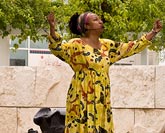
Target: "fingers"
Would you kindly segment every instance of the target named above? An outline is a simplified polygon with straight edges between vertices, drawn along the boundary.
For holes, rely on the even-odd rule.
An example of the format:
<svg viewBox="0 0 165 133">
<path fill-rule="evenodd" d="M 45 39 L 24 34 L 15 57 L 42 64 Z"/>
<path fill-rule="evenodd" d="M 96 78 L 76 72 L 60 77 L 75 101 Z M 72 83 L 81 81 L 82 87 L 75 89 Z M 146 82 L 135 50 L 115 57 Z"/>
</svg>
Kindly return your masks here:
<svg viewBox="0 0 165 133">
<path fill-rule="evenodd" d="M 160 29 L 162 26 L 161 21 L 159 19 L 157 22 L 157 25 Z"/>
<path fill-rule="evenodd" d="M 160 30 L 162 29 L 162 25 L 160 21 L 157 21 L 156 28 Z"/>
<path fill-rule="evenodd" d="M 52 12 L 48 14 L 47 17 L 49 19 L 54 19 L 54 12 L 53 14 Z"/>
<path fill-rule="evenodd" d="M 51 12 L 47 15 L 47 19 L 50 25 L 55 25 L 55 21 L 54 14 L 55 13 Z"/>
<path fill-rule="evenodd" d="M 154 25 L 153 29 L 156 30 L 160 31 L 162 27 L 161 21 L 160 20 L 156 20 L 154 23 Z"/>
<path fill-rule="evenodd" d="M 160 20 L 156 20 L 156 24 L 159 26 L 161 26 L 162 25 Z"/>
</svg>

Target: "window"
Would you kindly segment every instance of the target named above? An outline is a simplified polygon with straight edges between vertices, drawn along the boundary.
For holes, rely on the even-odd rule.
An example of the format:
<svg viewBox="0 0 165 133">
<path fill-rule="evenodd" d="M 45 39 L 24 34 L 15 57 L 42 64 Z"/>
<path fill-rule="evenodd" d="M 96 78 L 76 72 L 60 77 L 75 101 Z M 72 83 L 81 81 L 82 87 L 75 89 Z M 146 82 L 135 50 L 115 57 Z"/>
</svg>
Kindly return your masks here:
<svg viewBox="0 0 165 133">
<path fill-rule="evenodd" d="M 30 40 L 30 37 L 28 37 L 27 40 L 23 41 L 20 45 L 19 43 L 19 48 L 17 50 L 13 50 L 14 44 L 18 44 L 18 40 L 17 38 L 14 40 L 10 40 L 10 66 L 32 66 L 39 65 L 40 62 L 44 59 L 46 59 L 46 57 L 51 55 L 51 54 L 48 48 L 48 43 L 46 39 L 45 39 L 41 41 L 33 42 L 34 41 Z"/>
</svg>

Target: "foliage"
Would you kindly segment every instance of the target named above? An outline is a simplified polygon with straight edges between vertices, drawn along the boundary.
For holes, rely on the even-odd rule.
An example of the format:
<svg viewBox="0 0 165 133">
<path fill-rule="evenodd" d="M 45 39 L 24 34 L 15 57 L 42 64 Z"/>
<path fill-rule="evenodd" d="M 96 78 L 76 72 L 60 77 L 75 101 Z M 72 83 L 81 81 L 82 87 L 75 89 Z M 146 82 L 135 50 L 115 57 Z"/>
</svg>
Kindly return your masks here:
<svg viewBox="0 0 165 133">
<path fill-rule="evenodd" d="M 18 32 L 17 34 L 13 34 L 12 39 L 16 38 L 14 37 L 19 37 L 19 42 L 21 42 L 27 38 L 27 36 L 30 36 L 33 41 L 39 40 L 40 35 L 39 34 L 47 25 L 46 19 L 45 17 L 51 9 L 51 3 L 47 0 L 1 0 L 0 5 L 0 35 L 3 37 L 13 33 L 13 29 L 18 30 Z"/>
<path fill-rule="evenodd" d="M 105 31 L 102 35 L 102 37 L 107 38 L 118 41 L 128 41 L 128 35 L 125 33 L 134 33 L 133 39 L 137 38 L 139 33 L 144 32 L 149 32 L 152 28 L 154 21 L 159 18 L 162 22 L 164 27 L 161 33 L 154 39 L 154 43 L 149 48 L 155 51 L 160 51 L 165 48 L 165 1 L 163 0 L 102 0 L 68 0 L 68 4 L 64 4 L 62 0 L 53 0 L 55 1 L 47 0 L 1 0 L 0 5 L 0 34 L 3 38 L 11 33 L 13 40 L 16 36 L 20 38 L 20 42 L 24 40 L 29 36 L 34 41 L 41 39 L 43 34 L 45 34 L 45 30 L 48 34 L 49 28 L 46 18 L 47 14 L 52 11 L 54 11 L 57 22 L 57 30 L 61 32 L 62 36 L 66 33 L 65 40 L 75 36 L 70 34 L 68 28 L 68 23 L 70 16 L 77 12 L 80 13 L 87 11 L 91 11 L 98 14 L 104 20 Z M 19 34 L 12 34 L 13 29 L 19 29 Z"/>
<path fill-rule="evenodd" d="M 150 31 L 152 28 L 153 24 L 155 20 L 160 19 L 163 24 L 163 29 L 161 33 L 154 39 L 153 43 L 154 44 L 149 47 L 152 50 L 156 51 L 160 51 L 165 48 L 165 7 L 162 5 L 165 5 L 165 1 L 163 0 L 138 0 L 140 1 L 134 0 L 128 0 L 127 3 L 127 4 L 131 6 L 127 6 L 128 8 L 128 12 L 129 16 L 128 19 L 129 21 L 128 26 L 128 30 L 131 31 L 135 32 L 137 33 L 141 31 L 146 32 Z"/>
</svg>

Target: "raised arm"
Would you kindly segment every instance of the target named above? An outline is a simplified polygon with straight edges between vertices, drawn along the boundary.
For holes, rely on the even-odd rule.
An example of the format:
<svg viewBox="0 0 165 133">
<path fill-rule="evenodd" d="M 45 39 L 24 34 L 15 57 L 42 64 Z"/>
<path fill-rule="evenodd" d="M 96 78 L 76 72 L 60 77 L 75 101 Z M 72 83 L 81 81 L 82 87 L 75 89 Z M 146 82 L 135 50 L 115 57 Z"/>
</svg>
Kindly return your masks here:
<svg viewBox="0 0 165 133">
<path fill-rule="evenodd" d="M 139 39 L 134 41 L 129 41 L 128 43 L 124 43 L 120 42 L 121 43 L 110 42 L 111 45 L 109 54 L 111 55 L 111 59 L 110 59 L 112 64 L 116 62 L 121 59 L 125 58 L 140 52 L 146 48 L 147 46 L 151 44 L 151 41 L 162 28 L 162 26 L 159 20 L 155 21 L 155 22 L 153 26 L 153 29 L 148 33 L 144 35 Z"/>
<path fill-rule="evenodd" d="M 162 28 L 162 23 L 161 25 L 160 20 L 158 20 L 154 22 L 153 29 L 152 28 L 151 32 L 149 32 L 146 36 L 147 41 L 148 40 L 152 40 L 159 31 L 160 33 L 160 31 Z"/>
<path fill-rule="evenodd" d="M 50 26 L 50 35 L 51 35 L 53 39 L 57 40 L 57 37 L 55 33 L 55 28 L 56 22 L 54 17 L 54 13 L 50 13 L 47 17 L 48 22 Z"/>
<path fill-rule="evenodd" d="M 48 22 L 50 26 L 50 35 L 48 37 L 50 43 L 49 44 L 49 48 L 52 54 L 53 54 L 60 59 L 68 63 L 70 59 L 70 48 L 69 50 L 70 45 L 67 44 L 69 43 L 62 44 L 62 39 L 60 35 L 56 32 L 55 33 L 55 28 L 56 22 L 54 17 L 54 13 L 50 13 L 47 17 Z"/>
</svg>

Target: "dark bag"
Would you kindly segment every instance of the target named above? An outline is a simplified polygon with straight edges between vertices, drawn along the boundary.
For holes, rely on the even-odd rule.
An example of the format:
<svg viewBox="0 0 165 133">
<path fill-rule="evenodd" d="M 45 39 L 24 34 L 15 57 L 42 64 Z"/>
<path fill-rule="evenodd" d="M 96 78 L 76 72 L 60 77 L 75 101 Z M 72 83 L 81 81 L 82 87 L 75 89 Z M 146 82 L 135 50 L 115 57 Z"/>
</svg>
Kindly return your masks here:
<svg viewBox="0 0 165 133">
<path fill-rule="evenodd" d="M 42 132 L 43 133 L 64 133 L 65 125 L 65 112 L 59 112 L 61 111 L 54 109 L 56 110 L 51 111 L 51 109 L 49 108 L 41 108 L 35 115 L 33 120 L 36 125 L 39 125 Z"/>
</svg>

